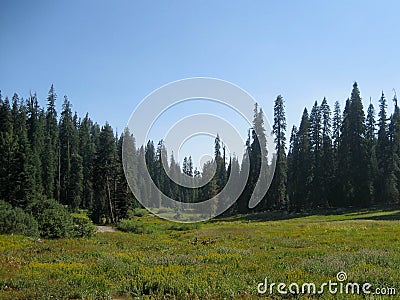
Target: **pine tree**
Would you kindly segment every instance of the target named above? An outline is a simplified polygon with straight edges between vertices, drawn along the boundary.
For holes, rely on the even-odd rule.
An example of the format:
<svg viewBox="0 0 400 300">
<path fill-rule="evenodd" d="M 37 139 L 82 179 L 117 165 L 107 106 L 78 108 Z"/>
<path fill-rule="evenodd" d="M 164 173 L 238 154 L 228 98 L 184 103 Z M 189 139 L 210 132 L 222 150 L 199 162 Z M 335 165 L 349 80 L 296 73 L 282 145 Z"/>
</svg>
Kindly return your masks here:
<svg viewBox="0 0 400 300">
<path fill-rule="evenodd" d="M 349 206 L 354 198 L 354 189 L 353 184 L 351 181 L 351 175 L 350 173 L 352 165 L 351 164 L 351 142 L 352 144 L 350 133 L 351 128 L 350 127 L 349 116 L 350 112 L 350 99 L 347 99 L 343 113 L 343 117 L 341 126 L 341 130 L 340 138 L 338 143 L 337 158 L 337 182 L 338 194 L 336 198 L 336 206 L 340 207 Z"/>
<path fill-rule="evenodd" d="M 82 200 L 83 182 L 83 161 L 82 157 L 79 153 L 79 134 L 78 129 L 80 126 L 80 121 L 77 116 L 76 111 L 72 120 L 73 121 L 71 147 L 71 159 L 70 166 L 71 166 L 69 179 L 68 184 L 68 197 L 67 202 L 71 207 L 74 210 L 78 209 L 81 205 Z"/>
<path fill-rule="evenodd" d="M 397 189 L 400 189 L 400 110 L 398 106 L 396 93 L 393 98 L 394 106 L 394 111 L 391 117 L 389 130 L 390 134 L 391 149 L 393 158 L 393 168 L 394 172 L 393 172 L 396 177 L 396 185 Z M 400 204 L 400 197 L 398 197 L 395 203 Z"/>
<path fill-rule="evenodd" d="M 65 95 L 64 99 L 59 126 L 59 141 L 60 145 L 59 154 L 59 163 L 60 193 L 59 198 L 62 204 L 68 204 L 68 183 L 70 182 L 71 162 L 72 151 L 71 146 L 73 138 L 73 130 L 74 132 L 72 117 L 71 105 L 67 97 Z"/>
<path fill-rule="evenodd" d="M 43 193 L 42 176 L 42 154 L 44 151 L 44 132 L 45 118 L 43 110 L 40 108 L 36 94 L 32 94 L 26 102 L 27 112 L 27 131 L 28 135 L 29 143 L 31 147 L 31 159 L 34 165 L 32 170 L 33 174 L 32 175 L 35 181 L 34 188 L 35 186 L 35 193 L 39 194 Z"/>
<path fill-rule="evenodd" d="M 81 205 L 82 200 L 83 182 L 83 170 L 82 163 L 83 161 L 81 156 L 76 152 L 74 152 L 71 157 L 71 167 L 68 188 L 69 189 L 68 196 L 69 196 L 68 203 L 73 210 L 77 210 Z"/>
<path fill-rule="evenodd" d="M 310 137 L 311 147 L 313 151 L 315 163 L 318 164 L 320 159 L 322 144 L 322 137 L 321 114 L 321 110 L 316 100 L 311 110 L 310 117 Z"/>
<path fill-rule="evenodd" d="M 232 189 L 229 194 L 230 195 L 240 195 L 240 188 L 242 185 L 240 179 L 241 181 L 240 174 L 240 164 L 236 156 L 232 156 L 230 160 L 228 167 L 227 172 L 228 179 L 232 182 Z M 225 215 L 233 215 L 233 214 L 238 212 L 238 203 L 236 200 L 229 208 L 224 214 Z M 233 202 L 231 201 L 235 199 L 227 198 L 226 201 Z"/>
<path fill-rule="evenodd" d="M 250 182 L 249 187 L 256 199 L 260 199 L 261 200 L 258 206 L 258 210 L 264 210 L 268 208 L 268 203 L 267 203 L 265 195 L 261 195 L 261 191 L 268 183 L 268 177 L 269 168 L 261 169 L 264 161 L 264 168 L 268 160 L 267 156 L 268 156 L 266 136 L 265 132 L 264 123 L 263 113 L 262 108 L 258 109 L 258 105 L 256 102 L 254 109 L 254 113 L 252 133 L 252 141 L 250 147 Z M 257 185 L 258 182 L 262 183 Z"/>
<path fill-rule="evenodd" d="M 224 158 L 222 156 L 221 151 L 221 147 L 225 152 L 224 147 L 221 146 L 221 141 L 219 136 L 217 133 L 217 135 L 214 142 L 214 160 L 216 164 L 216 170 L 215 177 L 218 193 L 225 187 L 226 181 L 226 171 Z"/>
<path fill-rule="evenodd" d="M 339 162 L 339 151 L 340 137 L 342 125 L 342 115 L 339 102 L 335 100 L 334 107 L 332 123 L 332 139 L 333 161 L 333 172 L 332 189 L 333 193 L 332 196 L 331 205 L 338 206 L 342 201 L 342 195 L 340 191 L 342 189 L 340 177 Z"/>
<path fill-rule="evenodd" d="M 321 104 L 322 128 L 322 144 L 321 165 L 320 163 L 321 171 L 321 178 L 320 176 L 321 187 L 320 191 L 321 193 L 319 201 L 319 205 L 326 207 L 327 206 L 331 206 L 333 202 L 335 190 L 333 184 L 334 186 L 334 158 L 331 135 L 331 113 L 330 108 L 327 102 L 326 98 L 324 98 Z"/>
<path fill-rule="evenodd" d="M 187 168 L 188 173 L 186 174 L 190 177 L 193 177 L 193 163 L 192 158 L 193 157 L 189 156 L 188 161 L 188 166 L 187 164 L 188 170 Z"/>
<path fill-rule="evenodd" d="M 387 122 L 389 118 L 388 119 L 386 111 L 387 109 L 387 103 L 383 91 L 379 103 L 380 110 L 378 116 L 379 116 L 378 125 L 379 126 L 377 143 L 376 148 L 376 154 L 378 165 L 377 188 L 380 192 L 376 199 L 381 203 L 396 203 L 399 196 L 399 192 L 397 186 L 397 180 L 395 172 L 396 170 L 396 162 L 389 138 L 389 126 Z"/>
<path fill-rule="evenodd" d="M 42 156 L 42 162 L 43 166 L 42 177 L 44 192 L 48 198 L 56 197 L 57 193 L 56 192 L 55 183 L 57 170 L 58 158 L 57 151 L 58 153 L 58 133 L 57 114 L 55 105 L 56 97 L 57 97 L 53 86 L 52 84 L 48 94 L 47 101 L 47 109 L 45 115 L 45 129 L 44 137 L 45 141 L 44 150 Z"/>
<path fill-rule="evenodd" d="M 150 175 L 153 182 L 157 183 L 156 177 L 157 169 L 157 164 L 156 151 L 154 146 L 154 142 L 149 140 L 146 146 L 145 151 L 145 160 L 147 169 Z M 147 184 L 146 182 L 148 193 L 148 200 L 150 201 L 151 207 L 159 207 L 161 203 L 161 199 L 160 194 L 159 192 L 151 188 L 151 184 L 149 181 Z"/>
<path fill-rule="evenodd" d="M 127 128 L 119 138 L 108 123 L 102 127 L 92 122 L 87 114 L 82 120 L 71 111 L 71 104 L 65 96 L 59 123 L 55 106 L 56 94 L 51 85 L 45 111 L 39 106 L 36 94 L 31 95 L 26 101 L 14 94 L 11 102 L 0 94 L 0 197 L 15 206 L 25 207 L 41 195 L 55 198 L 72 209 L 85 208 L 89 210 L 94 221 L 99 222 L 103 219 L 114 222 L 127 217 L 129 209 L 141 206 L 132 194 L 125 175 L 130 179 L 129 184 L 140 192 L 140 200 L 147 206 L 163 207 L 163 194 L 179 201 L 195 203 L 214 197 L 225 187 L 229 179 L 233 179 L 232 193 L 236 194 L 241 182 L 247 180 L 245 188 L 237 201 L 225 214 L 250 212 L 248 204 L 251 197 L 259 192 L 255 188 L 258 179 L 264 181 L 270 170 L 261 170 L 262 155 L 266 155 L 266 137 L 262 110 L 256 105 L 254 109 L 254 117 L 241 167 L 237 158 L 227 154 L 225 147 L 218 134 L 214 142 L 214 161 L 206 163 L 201 172 L 193 168 L 192 156 L 185 157 L 182 170 L 171 154 L 170 165 L 167 161 L 167 152 L 162 140 L 155 149 L 153 141 L 137 149 L 132 135 Z M 275 158 L 276 166 L 270 190 L 257 209 L 279 209 L 302 210 L 316 207 L 343 206 L 367 207 L 374 203 L 386 205 L 398 204 L 400 200 L 400 110 L 394 97 L 394 112 L 389 117 L 386 98 L 383 93 L 379 101 L 379 119 L 376 125 L 374 107 L 370 102 L 365 119 L 359 88 L 356 83 L 341 115 L 339 103 L 335 103 L 332 120 L 330 107 L 324 97 L 320 107 L 315 101 L 309 116 L 306 108 L 303 113 L 300 126 L 292 128 L 288 155 L 286 159 L 286 123 L 283 98 L 278 95 L 274 105 L 274 121 L 273 132 L 275 136 L 276 152 Z M 202 211 L 210 215 L 223 208 L 230 199 L 219 197 Z M 177 185 L 167 174 L 187 183 L 200 183 L 213 174 L 211 181 L 200 188 L 192 189 Z M 123 141 L 129 144 L 132 151 L 124 154 L 133 164 L 123 166 Z M 146 168 L 162 194 L 153 190 L 145 174 Z M 177 204 L 176 211 L 180 212 L 182 206 Z M 249 176 L 245 176 L 250 165 Z"/>
<path fill-rule="evenodd" d="M 167 174 L 169 173 L 169 169 L 167 149 L 166 148 L 163 140 L 160 140 L 157 147 L 156 154 L 156 182 L 157 186 L 161 192 L 160 195 L 160 199 L 161 201 L 160 206 L 163 206 L 163 202 L 164 195 L 170 196 L 170 183 L 171 185 L 170 179 Z M 188 171 L 189 176 L 193 176 L 192 171 Z M 191 156 L 190 159 L 191 169 L 192 167 Z M 168 203 L 164 203 L 166 205 Z"/>
<path fill-rule="evenodd" d="M 12 171 L 14 160 L 15 153 L 17 145 L 16 142 L 16 136 L 14 135 L 14 131 L 12 118 L 11 109 L 9 101 L 7 97 L 3 100 L 0 92 L 0 159 L 0 198 L 10 202 L 12 197 L 11 192 L 13 182 L 12 181 Z"/>
<path fill-rule="evenodd" d="M 372 182 L 369 176 L 371 168 L 371 163 L 366 146 L 366 129 L 364 112 L 359 89 L 357 83 L 354 83 L 351 95 L 351 99 L 347 101 L 343 120 L 341 141 L 342 145 L 341 157 L 344 164 L 340 163 L 340 168 L 345 168 L 345 175 L 340 179 L 348 181 L 344 186 L 346 190 L 344 197 L 347 201 L 344 205 L 367 206 L 371 203 L 372 197 Z"/>
<path fill-rule="evenodd" d="M 37 196 L 36 191 L 37 189 L 36 184 L 37 184 L 35 176 L 35 167 L 36 167 L 32 158 L 32 152 L 28 137 L 27 124 L 27 118 L 26 107 L 23 103 L 23 99 L 19 100 L 15 94 L 13 100 L 13 127 L 15 130 L 15 134 L 17 141 L 17 146 L 14 159 L 11 177 L 12 179 L 11 203 L 18 206 L 25 207 Z"/>
<path fill-rule="evenodd" d="M 130 133 L 128 128 L 125 128 L 124 132 L 119 139 L 117 147 L 118 154 L 117 165 L 117 172 L 116 176 L 117 182 L 115 205 L 116 218 L 118 219 L 127 218 L 129 209 L 140 207 L 140 206 L 130 189 L 127 179 L 129 179 L 130 184 L 132 184 L 135 190 L 137 187 L 137 157 L 135 140 L 132 134 Z M 124 156 L 125 160 L 123 160 L 122 149 L 123 141 L 125 144 L 125 149 Z M 124 162 L 126 166 L 122 166 Z"/>
<path fill-rule="evenodd" d="M 137 182 L 138 190 L 140 194 L 139 199 L 143 205 L 148 208 L 150 204 L 149 200 L 150 194 L 150 189 L 149 182 L 145 181 L 144 178 L 148 178 L 144 174 L 148 172 L 147 167 L 145 160 L 145 152 L 146 152 L 145 148 L 142 144 L 138 151 L 138 155 L 137 164 L 138 171 L 137 178 L 138 178 Z M 178 192 L 177 190 L 177 194 L 178 196 Z"/>
<path fill-rule="evenodd" d="M 87 113 L 80 123 L 78 132 L 79 140 L 79 154 L 82 159 L 82 186 L 81 205 L 83 208 L 90 209 L 93 204 L 93 196 L 94 192 L 93 187 L 93 164 L 95 156 L 96 146 L 92 137 L 91 130 L 92 132 L 93 123 Z"/>
<path fill-rule="evenodd" d="M 387 165 L 390 153 L 389 144 L 389 136 L 387 120 L 388 121 L 386 110 L 387 110 L 387 104 L 385 96 L 382 91 L 382 95 L 379 101 L 380 105 L 379 106 L 380 110 L 378 114 L 379 118 L 378 123 L 378 137 L 376 151 L 377 156 L 378 160 L 378 166 L 380 171 L 382 175 L 386 174 L 388 166 Z M 386 176 L 379 176 L 384 177 Z"/>
<path fill-rule="evenodd" d="M 286 148 L 285 144 L 286 140 L 285 134 L 286 128 L 286 120 L 284 108 L 284 102 L 283 98 L 280 94 L 276 99 L 274 105 L 274 117 L 273 132 L 275 136 L 276 154 L 276 164 L 274 176 L 271 183 L 270 192 L 270 207 L 274 209 L 284 209 L 287 205 L 287 193 L 286 189 L 287 185 L 286 154 L 285 152 Z"/>
<path fill-rule="evenodd" d="M 179 165 L 175 160 L 173 152 L 170 157 L 170 170 L 171 178 L 178 178 L 179 174 L 180 174 L 180 169 Z M 179 191 L 178 186 L 175 181 L 170 180 L 169 190 L 170 198 L 175 200 L 177 201 L 181 200 L 179 198 Z"/>
<path fill-rule="evenodd" d="M 65 96 L 59 126 L 59 169 L 60 191 L 60 201 L 64 204 L 69 205 L 74 209 L 79 208 L 81 201 L 81 196 L 83 188 L 83 170 L 82 166 L 83 160 L 79 152 L 79 137 L 78 128 L 79 126 L 77 117 L 72 115 L 70 100 Z"/>
<path fill-rule="evenodd" d="M 334 113 L 332 127 L 332 132 L 333 148 L 336 155 L 339 147 L 340 135 L 340 134 L 342 126 L 342 118 L 341 114 L 340 105 L 338 101 L 336 101 L 334 105 Z"/>
<path fill-rule="evenodd" d="M 185 155 L 182 166 L 182 170 L 183 174 L 188 175 L 188 159 Z"/>
<path fill-rule="evenodd" d="M 293 150 L 296 160 L 298 161 L 297 172 L 293 174 L 296 184 L 294 188 L 296 192 L 294 196 L 294 206 L 296 210 L 300 210 L 307 209 L 311 207 L 310 198 L 310 194 L 312 178 L 312 157 L 310 137 L 310 122 L 308 113 L 307 109 L 304 109 L 301 121 L 297 135 Z"/>
<path fill-rule="evenodd" d="M 93 181 L 94 183 L 94 202 L 91 215 L 92 219 L 96 222 L 100 222 L 104 217 L 112 223 L 116 222 L 115 213 L 115 209 L 113 201 L 114 192 L 113 187 L 114 178 L 116 175 L 116 160 L 115 162 L 116 154 L 116 145 L 112 128 L 107 122 L 101 129 L 99 137 L 99 142 L 94 163 L 94 171 L 93 169 L 94 177 Z"/>
<path fill-rule="evenodd" d="M 156 158 L 155 149 L 153 141 L 151 141 L 149 140 L 146 146 L 145 151 L 145 159 L 148 171 L 150 174 L 153 179 L 155 175 L 156 162 Z"/>
<path fill-rule="evenodd" d="M 217 178 L 216 180 L 215 175 L 204 187 L 202 190 L 203 195 L 203 199 L 206 200 L 211 199 L 217 195 L 218 193 Z M 211 203 L 205 207 L 206 211 L 204 212 L 207 214 L 211 217 L 216 211 L 218 207 L 218 198 L 217 198 L 210 202 Z M 208 162 L 204 164 L 203 169 L 203 177 L 211 177 L 211 173 L 212 174 L 214 169 L 211 162 Z"/>
<path fill-rule="evenodd" d="M 312 181 L 310 195 L 310 204 L 314 206 L 321 206 L 325 205 L 323 196 L 322 185 L 323 177 L 321 165 L 322 147 L 322 136 L 321 115 L 321 111 L 318 105 L 317 101 L 315 101 L 310 114 L 310 144 L 312 152 L 312 166 L 311 164 L 312 172 Z"/>
<path fill-rule="evenodd" d="M 288 154 L 287 159 L 287 183 L 288 203 L 288 207 L 290 211 L 296 208 L 296 195 L 298 183 L 297 184 L 298 164 L 299 162 L 298 157 L 298 152 L 299 146 L 298 148 L 297 131 L 298 133 L 297 126 L 293 125 L 290 138 L 290 142 Z"/>
<path fill-rule="evenodd" d="M 378 164 L 376 154 L 376 146 L 377 144 L 376 131 L 375 110 L 373 105 L 370 100 L 370 104 L 367 111 L 366 124 L 366 140 L 368 155 L 370 158 L 371 163 L 370 176 L 373 183 L 372 201 L 374 201 L 377 196 L 376 189 L 379 184 L 378 179 L 379 181 L 378 170 Z"/>
<path fill-rule="evenodd" d="M 375 110 L 373 105 L 370 101 L 370 104 L 367 111 L 366 124 L 366 138 L 369 144 L 369 146 L 371 146 L 375 145 L 376 141 L 376 135 L 375 131 L 376 131 L 375 111 Z"/>
<path fill-rule="evenodd" d="M 250 136 L 248 142 L 247 140 L 246 147 L 246 151 L 244 154 L 242 159 L 242 163 L 239 176 L 241 182 L 246 182 L 244 189 L 241 194 L 237 200 L 237 207 L 238 211 L 240 214 L 244 214 L 249 212 L 248 202 L 251 196 L 253 190 L 251 187 L 253 184 L 250 179 L 250 155 L 251 153 L 249 140 L 250 140 Z"/>
<path fill-rule="evenodd" d="M 191 156 L 187 157 L 185 156 L 183 161 L 182 170 L 182 180 L 185 186 L 180 186 L 179 188 L 182 200 L 183 198 L 185 202 L 194 202 L 194 189 L 186 187 L 187 186 L 191 186 L 194 180 L 193 177 L 193 164 Z"/>
</svg>

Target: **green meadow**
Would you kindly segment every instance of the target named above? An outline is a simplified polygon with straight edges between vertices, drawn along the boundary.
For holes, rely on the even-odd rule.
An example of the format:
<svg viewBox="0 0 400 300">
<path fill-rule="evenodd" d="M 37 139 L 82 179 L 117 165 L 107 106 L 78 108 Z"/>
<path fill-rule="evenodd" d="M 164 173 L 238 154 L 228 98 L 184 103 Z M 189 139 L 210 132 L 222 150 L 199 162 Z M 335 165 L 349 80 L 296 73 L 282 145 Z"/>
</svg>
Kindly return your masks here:
<svg viewBox="0 0 400 300">
<path fill-rule="evenodd" d="M 127 232 L 122 231 L 98 233 L 89 238 L 73 239 L 35 240 L 25 236 L 0 235 L 0 299 L 259 299 L 366 299 L 362 296 L 343 294 L 330 295 L 327 290 L 322 295 L 279 295 L 275 289 L 273 294 L 258 294 L 257 285 L 267 277 L 268 282 L 283 283 L 314 283 L 318 286 L 330 280 L 337 282 L 336 274 L 341 271 L 347 274 L 347 282 L 370 283 L 372 292 L 375 288 L 396 288 L 396 296 L 368 296 L 367 299 L 398 299 L 400 291 L 400 210 L 370 210 L 358 212 L 345 211 L 316 215 L 288 215 L 269 213 L 220 219 L 196 225 L 171 223 L 150 215 L 136 217 L 123 227 Z"/>
</svg>

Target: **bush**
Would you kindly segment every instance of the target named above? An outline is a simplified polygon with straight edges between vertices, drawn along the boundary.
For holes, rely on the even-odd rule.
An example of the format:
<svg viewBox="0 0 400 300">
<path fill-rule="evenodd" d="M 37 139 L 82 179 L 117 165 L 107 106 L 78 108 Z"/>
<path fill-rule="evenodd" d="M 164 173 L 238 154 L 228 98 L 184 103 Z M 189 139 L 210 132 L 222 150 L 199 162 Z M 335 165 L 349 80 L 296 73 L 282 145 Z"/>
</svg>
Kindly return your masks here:
<svg viewBox="0 0 400 300">
<path fill-rule="evenodd" d="M 136 216 L 137 217 L 141 217 L 146 216 L 150 213 L 149 212 L 147 209 L 141 208 L 136 208 L 128 210 L 127 215 L 128 219 L 131 219 Z"/>
<path fill-rule="evenodd" d="M 149 226 L 139 222 L 133 220 L 123 219 L 118 222 L 117 227 L 119 229 L 122 231 L 129 232 L 137 234 L 150 234 L 155 232 L 153 228 Z"/>
<path fill-rule="evenodd" d="M 18 207 L 12 207 L 9 203 L 0 200 L 0 233 L 10 233 L 21 234 L 34 237 L 54 238 L 75 237 L 85 237 L 93 235 L 96 232 L 96 228 L 88 217 L 82 214 L 70 214 L 65 207 L 54 200 L 43 198 L 33 201 L 27 208 L 27 213 Z"/>
<path fill-rule="evenodd" d="M 158 211 L 159 214 L 176 213 L 176 209 L 171 208 L 167 208 L 163 207 L 165 208 L 159 208 Z"/>
<path fill-rule="evenodd" d="M 49 238 L 63 238 L 70 237 L 74 236 L 74 227 L 73 220 L 70 214 L 64 210 L 54 209 L 48 209 L 36 217 L 39 223 L 40 232 L 42 237 Z"/>
<path fill-rule="evenodd" d="M 20 234 L 25 235 L 33 237 L 39 237 L 39 233 L 38 224 L 32 215 L 25 213 L 22 209 L 17 207 L 13 208 L 10 204 L 4 201 L 0 200 L 0 233 L 4 233 L 11 234 L 9 233 Z"/>
<path fill-rule="evenodd" d="M 50 238 L 58 238 L 73 237 L 75 234 L 74 222 L 72 217 L 65 207 L 54 200 L 50 199 L 42 199 L 34 202 L 29 205 L 28 209 L 33 215 L 37 221 L 39 225 L 39 229 L 41 237 Z"/>
<path fill-rule="evenodd" d="M 96 231 L 96 226 L 94 226 L 92 222 L 86 215 L 78 214 L 72 214 L 75 229 L 75 233 L 74 236 L 79 237 L 85 237 L 92 236 Z"/>
</svg>

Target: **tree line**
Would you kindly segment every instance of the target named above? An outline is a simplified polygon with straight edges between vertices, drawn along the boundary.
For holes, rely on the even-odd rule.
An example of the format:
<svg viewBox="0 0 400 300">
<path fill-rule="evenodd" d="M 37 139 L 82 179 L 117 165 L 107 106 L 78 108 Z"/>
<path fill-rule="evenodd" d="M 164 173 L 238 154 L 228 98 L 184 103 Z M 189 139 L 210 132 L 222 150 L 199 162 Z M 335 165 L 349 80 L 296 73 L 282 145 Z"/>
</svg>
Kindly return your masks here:
<svg viewBox="0 0 400 300">
<path fill-rule="evenodd" d="M 40 107 L 35 93 L 25 100 L 16 94 L 11 98 L 0 96 L 0 198 L 16 207 L 26 207 L 35 200 L 44 196 L 55 200 L 72 210 L 87 209 L 94 222 L 104 221 L 115 222 L 128 216 L 129 210 L 141 206 L 128 187 L 123 168 L 122 147 L 123 140 L 134 150 L 131 154 L 136 165 L 126 172 L 135 175 L 134 184 L 139 187 L 141 201 L 146 204 L 146 199 L 158 199 L 152 205 L 163 207 L 163 197 L 151 189 L 140 173 L 147 169 L 156 185 L 165 195 L 183 202 L 199 202 L 217 195 L 225 186 L 230 177 L 247 181 L 244 190 L 236 201 L 225 214 L 246 213 L 253 211 L 276 210 L 298 211 L 332 207 L 368 207 L 372 205 L 388 205 L 399 204 L 400 173 L 400 118 L 396 95 L 393 99 L 394 111 L 389 113 L 387 100 L 383 92 L 379 102 L 379 110 L 376 117 L 374 106 L 370 104 L 365 115 L 358 85 L 354 83 L 350 98 L 346 100 L 343 113 L 337 100 L 332 111 L 325 97 L 319 105 L 316 101 L 309 112 L 304 108 L 299 127 L 293 126 L 288 145 L 286 138 L 286 123 L 284 99 L 281 95 L 275 99 L 273 130 L 275 141 L 275 171 L 272 177 L 272 167 L 261 171 L 262 149 L 268 149 L 262 110 L 256 104 L 254 111 L 253 128 L 249 130 L 245 153 L 241 161 L 237 157 L 228 155 L 219 135 L 214 140 L 214 160 L 205 164 L 200 171 L 193 167 L 192 157 L 185 157 L 182 166 L 168 153 L 162 140 L 155 145 L 153 140 L 137 148 L 133 134 L 127 128 L 119 136 L 108 123 L 101 126 L 91 120 L 87 113 L 82 119 L 72 109 L 70 101 L 64 96 L 61 114 L 57 113 L 55 104 L 57 97 L 53 85 L 49 90 L 46 108 Z M 248 202 L 260 176 L 264 179 L 271 177 L 272 181 L 268 192 L 254 209 L 249 209 Z M 212 179 L 200 188 L 188 188 L 177 185 L 167 174 L 185 181 L 201 182 L 208 178 Z M 221 199 L 209 208 L 211 212 L 228 199 Z M 243 170 L 248 162 L 250 170 Z M 162 161 L 169 161 L 164 167 Z M 176 213 L 181 213 L 177 206 Z"/>
<path fill-rule="evenodd" d="M 392 97 L 394 106 L 392 114 L 388 112 L 388 102 L 383 92 L 379 100 L 379 109 L 377 117 L 371 100 L 365 114 L 358 85 L 355 81 L 350 97 L 346 101 L 342 112 L 338 101 L 334 102 L 333 112 L 328 104 L 327 99 L 323 98 L 320 106 L 316 100 L 309 113 L 306 107 L 302 114 L 299 126 L 292 126 L 289 143 L 287 150 L 285 137 L 286 123 L 283 98 L 279 95 L 275 101 L 274 114 L 274 130 L 277 154 L 277 165 L 269 195 L 266 200 L 267 208 L 294 211 L 312 210 L 319 208 L 342 207 L 367 208 L 374 205 L 383 206 L 400 204 L 399 190 L 400 186 L 400 114 L 396 94 Z"/>
<path fill-rule="evenodd" d="M 60 117 L 57 113 L 55 103 L 57 96 L 52 85 L 47 96 L 47 104 L 45 109 L 40 107 L 36 94 L 30 95 L 28 99 L 22 99 L 15 93 L 11 100 L 7 97 L 0 97 L 0 198 L 14 206 L 25 208 L 36 200 L 45 197 L 53 199 L 75 211 L 80 208 L 89 210 L 93 220 L 97 222 L 102 218 L 107 218 L 112 222 L 125 216 L 128 208 L 135 206 L 135 200 L 131 195 L 126 184 L 122 168 L 122 159 L 121 155 L 122 137 L 115 136 L 112 127 L 107 123 L 100 127 L 97 123 L 93 122 L 87 114 L 83 118 L 79 118 L 76 112 L 72 113 L 72 106 L 66 95 L 64 98 Z"/>
</svg>

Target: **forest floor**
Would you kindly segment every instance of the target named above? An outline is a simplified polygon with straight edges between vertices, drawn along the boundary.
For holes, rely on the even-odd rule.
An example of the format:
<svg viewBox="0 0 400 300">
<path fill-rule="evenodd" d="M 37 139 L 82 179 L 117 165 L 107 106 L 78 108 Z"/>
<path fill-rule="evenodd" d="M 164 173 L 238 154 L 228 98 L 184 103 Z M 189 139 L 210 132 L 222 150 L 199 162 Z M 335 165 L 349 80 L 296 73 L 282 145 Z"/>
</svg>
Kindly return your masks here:
<svg viewBox="0 0 400 300">
<path fill-rule="evenodd" d="M 272 294 L 259 295 L 256 287 L 267 279 L 269 283 L 298 283 L 314 283 L 318 287 L 330 281 L 339 283 L 337 273 L 345 271 L 347 278 L 345 282 L 370 283 L 374 292 L 376 288 L 395 288 L 398 295 L 370 298 L 375 299 L 399 299 L 400 290 L 400 210 L 375 210 L 354 212 L 344 211 L 315 215 L 256 214 L 215 220 L 201 224 L 195 228 L 181 226 L 150 216 L 137 217 L 131 221 L 153 229 L 145 233 L 103 232 L 90 238 L 74 239 L 43 240 L 37 242 L 27 237 L 15 235 L 0 235 L 0 299 L 237 299 L 272 299 L 291 298 L 279 295 L 275 287 Z M 323 295 L 294 296 L 298 299 L 369 299 L 364 296 L 337 293 L 333 296 L 325 288 Z"/>
</svg>

